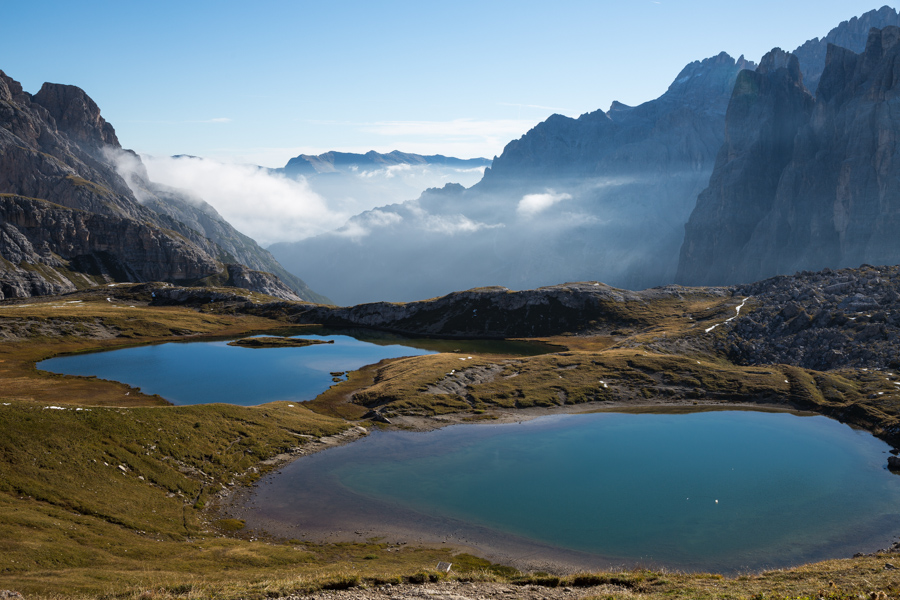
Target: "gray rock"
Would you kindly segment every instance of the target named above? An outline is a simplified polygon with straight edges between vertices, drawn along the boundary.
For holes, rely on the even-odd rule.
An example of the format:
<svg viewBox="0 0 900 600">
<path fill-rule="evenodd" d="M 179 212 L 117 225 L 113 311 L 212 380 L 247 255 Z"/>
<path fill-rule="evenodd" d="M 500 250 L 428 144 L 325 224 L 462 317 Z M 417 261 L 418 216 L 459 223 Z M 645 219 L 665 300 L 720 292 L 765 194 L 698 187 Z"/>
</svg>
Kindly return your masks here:
<svg viewBox="0 0 900 600">
<path fill-rule="evenodd" d="M 895 142 L 900 134 L 900 120 L 892 117 L 900 95 L 900 78 L 894 77 L 894 66 L 900 58 L 900 28 L 890 26 L 870 33 L 865 51 L 861 55 L 837 46 L 829 46 L 827 61 L 814 101 L 802 84 L 798 62 L 778 49 L 766 56 L 756 73 L 743 72 L 738 79 L 726 119 L 727 134 L 708 188 L 701 195 L 686 227 L 676 282 L 693 285 L 722 285 L 810 269 L 854 267 L 863 264 L 900 264 L 900 246 L 895 242 L 900 218 L 900 161 L 893 161 Z M 825 292 L 838 293 L 837 287 Z"/>
</svg>

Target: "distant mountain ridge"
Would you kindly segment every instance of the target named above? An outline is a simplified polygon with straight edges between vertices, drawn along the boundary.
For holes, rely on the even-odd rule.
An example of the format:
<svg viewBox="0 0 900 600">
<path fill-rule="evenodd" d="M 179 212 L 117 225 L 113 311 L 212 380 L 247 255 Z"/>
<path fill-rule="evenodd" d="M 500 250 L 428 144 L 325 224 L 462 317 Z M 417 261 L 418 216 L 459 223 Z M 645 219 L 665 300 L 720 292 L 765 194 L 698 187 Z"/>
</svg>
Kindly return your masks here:
<svg viewBox="0 0 900 600">
<path fill-rule="evenodd" d="M 491 165 L 491 160 L 483 158 L 462 159 L 440 155 L 431 155 L 427 156 L 402 152 L 396 150 L 389 153 L 381 153 L 370 151 L 364 154 L 338 152 L 332 151 L 318 155 L 310 155 L 302 154 L 289 160 L 284 168 L 277 170 L 289 176 L 323 174 L 349 170 L 354 168 L 366 170 L 401 165 L 435 165 L 459 168 L 474 168 L 487 166 Z"/>
<path fill-rule="evenodd" d="M 331 293 L 339 305 L 380 300 L 405 301 L 436 296 L 455 290 L 495 284 L 522 290 L 566 281 L 599 280 L 620 288 L 639 289 L 675 282 L 687 224 L 697 205 L 698 196 L 709 187 L 719 153 L 726 141 L 726 113 L 740 71 L 754 72 L 755 64 L 723 54 L 687 65 L 661 97 L 632 108 L 615 101 L 607 111 L 597 110 L 574 119 L 555 114 L 516 140 L 511 141 L 485 172 L 482 180 L 467 190 L 453 185 L 428 190 L 415 200 L 391 203 L 355 216 L 337 231 L 298 242 L 272 245 L 269 250 L 289 269 Z M 885 6 L 839 24 L 822 38 L 813 39 L 797 48 L 797 78 L 817 86 L 823 74 L 829 43 L 843 44 L 855 52 L 863 51 L 870 26 L 887 27 L 900 21 L 896 10 Z"/>
<path fill-rule="evenodd" d="M 284 271 L 269 253 L 238 232 L 208 206 L 193 202 L 175 190 L 165 190 L 149 181 L 137 156 L 122 149 L 112 126 L 102 118 L 98 105 L 76 86 L 45 83 L 35 96 L 23 91 L 21 85 L 0 71 L 0 298 L 62 293 L 113 281 L 164 281 L 182 284 L 238 285 L 287 299 L 328 300 L 310 291 L 300 279 Z M 134 168 L 127 173 L 120 173 L 121 160 L 130 161 Z M 293 290 L 269 271 L 279 271 Z"/>
<path fill-rule="evenodd" d="M 649 287 L 674 276 L 683 229 L 697 195 L 706 184 L 723 137 L 725 111 L 736 74 L 751 63 L 723 54 L 686 66 L 663 96 L 634 108 L 615 103 L 608 112 L 596 111 L 573 119 L 556 114 L 506 146 L 479 183 L 467 190 L 453 184 L 427 190 L 416 200 L 384 206 L 355 216 L 340 230 L 291 244 L 275 244 L 269 248 L 285 267 L 317 285 L 325 284 L 330 296 L 341 305 L 378 300 L 402 301 L 430 297 L 483 285 L 503 285 L 517 290 L 586 279 L 602 280 L 618 287 Z"/>
</svg>

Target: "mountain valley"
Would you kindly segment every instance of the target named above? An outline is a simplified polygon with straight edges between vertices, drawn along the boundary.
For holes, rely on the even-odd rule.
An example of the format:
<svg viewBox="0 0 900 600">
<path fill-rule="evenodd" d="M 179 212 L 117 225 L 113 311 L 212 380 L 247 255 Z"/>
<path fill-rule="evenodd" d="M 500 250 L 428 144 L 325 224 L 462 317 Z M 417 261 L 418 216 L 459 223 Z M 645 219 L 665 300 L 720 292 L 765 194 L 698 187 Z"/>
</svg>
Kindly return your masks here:
<svg viewBox="0 0 900 600">
<path fill-rule="evenodd" d="M 280 168 L 218 163 L 213 175 L 222 190 L 241 180 L 288 182 L 333 211 L 322 218 L 315 203 L 279 214 L 259 199 L 237 188 L 227 199 L 182 184 L 170 168 L 195 169 L 209 159 L 189 155 L 155 158 L 125 149 L 95 102 L 78 86 L 46 83 L 33 95 L 0 70 L 0 597 L 32 600 L 359 599 L 601 598 L 612 599 L 886 600 L 900 597 L 900 519 L 891 494 L 900 493 L 900 186 L 898 86 L 900 79 L 900 12 L 887 6 L 851 19 L 791 52 L 773 48 L 756 63 L 724 52 L 685 65 L 660 97 L 632 107 L 620 103 L 573 118 L 555 114 L 512 141 L 493 160 L 396 151 L 301 153 Z M 499 449 L 452 468 L 428 439 L 457 430 L 467 426 L 483 433 L 589 414 L 680 416 L 722 413 L 827 422 L 836 435 L 868 444 L 855 457 L 880 485 L 864 495 L 843 477 L 830 477 L 832 487 L 888 505 L 883 512 L 845 510 L 843 536 L 820 527 L 738 565 L 678 562 L 694 531 L 736 509 L 714 477 L 743 480 L 751 500 L 779 510 L 780 494 L 760 492 L 742 459 L 722 459 L 705 473 L 713 482 L 696 513 L 684 503 L 701 495 L 660 483 L 674 466 L 677 437 L 659 452 L 637 438 L 635 449 L 587 447 L 580 458 L 600 464 L 637 460 L 627 474 L 649 478 L 646 495 L 671 503 L 686 531 L 625 558 L 550 543 L 519 544 L 527 535 L 473 520 L 486 536 L 466 538 L 463 515 L 416 510 L 363 491 L 353 526 L 333 525 L 343 505 L 326 497 L 316 509 L 288 485 L 283 501 L 323 528 L 278 523 L 259 496 L 294 467 L 379 441 L 399 463 L 399 432 L 410 435 L 414 467 L 405 474 L 388 468 L 379 483 L 395 488 L 429 469 L 438 497 L 468 472 L 510 461 L 527 469 L 519 482 L 535 488 L 561 487 L 561 480 L 597 480 L 604 493 L 620 494 L 619 481 L 585 474 L 567 454 L 558 472 L 527 457 L 551 453 L 545 442 Z M 105 374 L 62 375 L 40 365 L 47 359 L 140 348 L 149 352 L 131 366 L 161 381 L 183 377 L 206 391 L 261 370 L 244 356 L 228 363 L 216 352 L 253 353 L 254 359 L 282 364 L 289 394 L 261 399 L 259 386 L 195 405 Z M 569 511 L 578 500 L 599 521 L 609 513 L 597 492 L 546 503 L 529 520 Z M 347 366 L 324 354 L 345 334 L 347 353 L 358 358 L 360 342 L 399 350 Z M 185 350 L 192 343 L 209 345 L 211 372 L 187 354 L 175 354 L 174 371 L 156 371 L 162 353 Z M 782 485 L 803 491 L 810 471 L 831 461 L 813 453 Z M 782 515 L 806 515 L 810 503 L 842 505 L 836 495 L 785 503 Z M 730 522 L 728 541 L 740 546 L 754 521 L 743 512 Z M 230 202 L 259 220 L 252 237 L 229 214 Z M 354 214 L 337 230 L 301 238 L 337 214 Z M 325 382 L 309 393 L 291 378 L 307 368 Z M 299 237 L 264 247 L 253 238 L 267 230 Z M 315 491 L 325 480 L 351 490 L 336 470 L 301 488 Z M 700 449 L 719 460 L 738 438 Z M 400 525 L 376 517 L 379 505 L 395 512 Z M 649 523 L 652 511 L 641 497 L 633 502 Z M 427 530 L 424 515 L 442 520 L 439 533 Z M 226 180 L 229 169 L 260 178 Z M 761 471 L 777 489 L 774 463 Z M 821 554 L 795 551 L 808 542 Z M 193 124 L 228 125 L 219 117 Z M 302 228 L 303 209 L 316 224 Z M 472 503 L 489 504 L 476 488 Z"/>
</svg>

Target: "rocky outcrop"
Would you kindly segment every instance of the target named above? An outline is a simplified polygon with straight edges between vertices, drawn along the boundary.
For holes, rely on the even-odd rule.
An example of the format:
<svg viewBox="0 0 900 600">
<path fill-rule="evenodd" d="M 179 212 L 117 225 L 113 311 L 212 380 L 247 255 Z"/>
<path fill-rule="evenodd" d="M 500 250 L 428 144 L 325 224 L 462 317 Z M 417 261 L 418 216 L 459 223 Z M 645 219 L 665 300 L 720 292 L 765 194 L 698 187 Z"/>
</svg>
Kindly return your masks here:
<svg viewBox="0 0 900 600">
<path fill-rule="evenodd" d="M 860 268 L 835 271 L 803 272 L 793 276 L 782 276 L 735 288 L 735 295 L 750 298 L 747 309 L 736 319 L 722 326 L 726 333 L 721 347 L 736 364 L 787 364 L 820 370 L 850 367 L 863 368 L 900 369 L 900 266 L 874 267 L 866 265 Z"/>
<path fill-rule="evenodd" d="M 279 298 L 294 301 L 301 301 L 306 300 L 298 295 L 278 278 L 267 272 L 257 271 L 250 269 L 244 265 L 238 264 L 227 264 L 228 279 L 224 285 L 248 289 Z"/>
<path fill-rule="evenodd" d="M 61 207 L 45 201 L 10 195 L 0 195 L 0 255 L 5 259 L 0 268 L 0 298 L 62 293 L 108 281 L 169 281 L 185 283 L 211 276 L 219 271 L 220 265 L 216 260 L 185 239 L 121 216 L 105 215 Z"/>
<path fill-rule="evenodd" d="M 0 72 L 0 298 L 60 293 L 112 281 L 166 281 L 178 283 L 198 282 L 208 278 L 239 281 L 291 299 L 328 300 L 310 291 L 296 276 L 287 276 L 296 291 L 261 276 L 232 277 L 225 263 L 244 263 L 254 270 L 280 270 L 287 275 L 270 254 L 232 228 L 212 210 L 189 209 L 190 202 L 180 197 L 176 190 L 163 190 L 142 177 L 138 168 L 127 181 L 119 173 L 118 157 L 124 154 L 112 126 L 104 120 L 97 105 L 79 87 L 47 83 L 33 96 L 23 91 L 20 84 Z M 136 196 L 133 188 L 137 181 L 141 197 Z M 132 152 L 131 160 L 141 162 Z"/>
<path fill-rule="evenodd" d="M 360 326 L 409 334 L 451 337 L 503 338 L 510 337 L 534 337 L 572 333 L 608 333 L 622 327 L 629 327 L 641 324 L 640 308 L 655 300 L 679 298 L 699 293 L 713 297 L 728 295 L 724 289 L 713 289 L 697 292 L 674 285 L 637 292 L 619 289 L 595 282 L 565 284 L 525 291 L 512 291 L 501 287 L 483 288 L 453 293 L 436 299 L 402 304 L 374 303 L 345 308 L 307 307 L 287 313 L 290 319 L 299 323 L 314 323 L 332 326 Z"/>
<path fill-rule="evenodd" d="M 41 89 L 32 99 L 34 103 L 45 108 L 56 123 L 58 130 L 65 133 L 81 145 L 87 145 L 101 148 L 106 145 L 120 146 L 118 139 L 112 126 L 101 116 L 99 107 L 85 92 L 76 86 L 44 83 Z"/>
<path fill-rule="evenodd" d="M 895 160 L 900 123 L 893 115 L 900 93 L 896 68 L 900 58 L 900 27 L 872 31 L 864 54 L 830 45 L 827 64 L 813 102 L 797 75 L 796 60 L 788 55 L 784 67 L 742 76 L 729 106 L 728 139 L 721 152 L 709 186 L 700 197 L 686 229 L 676 281 L 689 285 L 731 284 L 804 270 L 900 263 L 900 248 L 895 241 L 900 219 L 900 162 Z"/>
</svg>

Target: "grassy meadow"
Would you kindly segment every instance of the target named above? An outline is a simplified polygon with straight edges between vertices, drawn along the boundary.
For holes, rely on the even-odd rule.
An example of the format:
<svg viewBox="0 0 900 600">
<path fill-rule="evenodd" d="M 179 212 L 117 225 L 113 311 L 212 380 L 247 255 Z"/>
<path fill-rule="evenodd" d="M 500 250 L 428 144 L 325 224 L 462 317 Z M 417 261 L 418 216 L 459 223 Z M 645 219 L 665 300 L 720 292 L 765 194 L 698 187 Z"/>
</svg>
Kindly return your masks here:
<svg viewBox="0 0 900 600">
<path fill-rule="evenodd" d="M 446 353 L 386 361 L 358 370 L 304 406 L 278 402 L 250 408 L 221 404 L 176 407 L 123 384 L 86 377 L 61 376 L 38 371 L 35 362 L 61 354 L 183 339 L 237 335 L 282 329 L 286 322 L 211 308 L 153 307 L 133 297 L 94 292 L 0 304 L 0 589 L 18 590 L 28 598 L 259 598 L 387 583 L 440 581 L 444 579 L 541 585 L 548 589 L 616 584 L 628 598 L 817 598 L 900 597 L 900 576 L 886 564 L 900 564 L 898 556 L 862 557 L 738 577 L 645 571 L 570 575 L 519 572 L 449 548 L 417 548 L 376 539 L 356 544 L 319 544 L 254 536 L 237 520 L 220 518 L 214 507 L 220 494 L 249 485 L 277 464 L 273 457 L 316 447 L 320 438 L 345 432 L 373 408 L 385 415 L 458 415 L 461 420 L 490 418 L 494 411 L 579 404 L 589 407 L 666 404 L 778 403 L 831 414 L 882 435 L 897 428 L 900 409 L 891 380 L 856 371 L 819 373 L 786 366 L 738 367 L 709 351 L 700 332 L 734 313 L 731 299 L 698 297 L 693 305 L 643 307 L 639 328 L 603 336 L 547 338 L 565 350 L 535 357 L 474 356 Z M 430 391 L 471 370 L 485 372 L 484 380 L 443 394 Z M 439 560 L 455 564 L 449 576 L 433 570 Z"/>
</svg>

